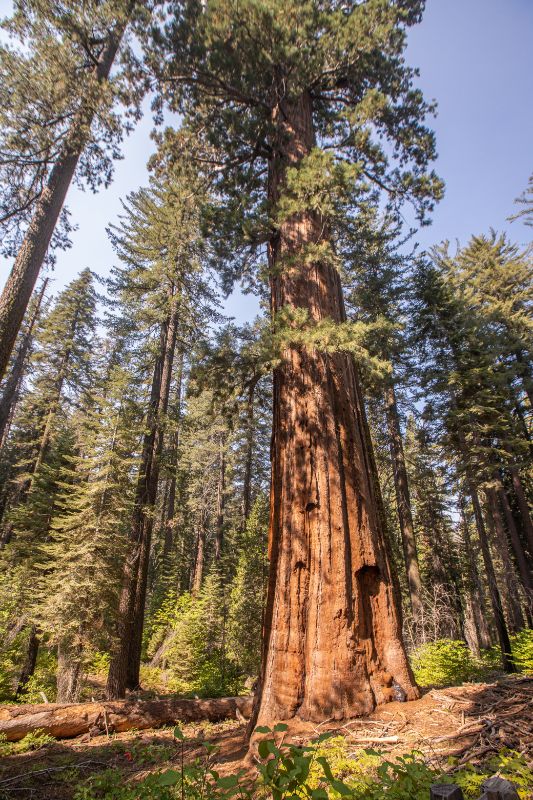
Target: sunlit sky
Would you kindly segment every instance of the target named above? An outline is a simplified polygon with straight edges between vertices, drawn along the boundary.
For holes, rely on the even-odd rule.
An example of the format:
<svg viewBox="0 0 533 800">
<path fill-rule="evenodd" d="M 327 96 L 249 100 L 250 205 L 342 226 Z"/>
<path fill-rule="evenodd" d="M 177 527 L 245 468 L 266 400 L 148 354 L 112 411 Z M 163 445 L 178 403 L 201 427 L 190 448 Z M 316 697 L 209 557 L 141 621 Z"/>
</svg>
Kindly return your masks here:
<svg viewBox="0 0 533 800">
<path fill-rule="evenodd" d="M 471 234 L 486 232 L 490 227 L 507 231 L 514 240 L 523 243 L 530 241 L 531 231 L 520 222 L 508 223 L 507 218 L 515 211 L 514 200 L 525 188 L 529 174 L 533 172 L 533 71 L 531 64 L 533 37 L 533 0 L 428 0 L 423 22 L 410 32 L 407 61 L 421 71 L 419 83 L 427 98 L 438 101 L 438 117 L 434 120 L 439 156 L 435 167 L 446 184 L 446 196 L 433 213 L 433 225 L 420 231 L 417 239 L 424 249 L 445 239 L 465 243 Z M 57 291 L 86 266 L 101 275 L 106 275 L 116 260 L 105 231 L 107 225 L 115 220 L 120 210 L 120 199 L 147 182 L 146 163 L 154 147 L 149 135 L 153 123 L 148 112 L 123 147 L 124 159 L 116 164 L 115 178 L 111 187 L 95 195 L 72 188 L 67 199 L 73 220 L 77 226 L 71 250 L 58 254 L 53 290 Z M 257 300 L 236 290 L 226 303 L 226 311 L 241 321 L 253 318 L 257 310 Z M 3 17 L 11 9 L 9 0 L 0 0 L 0 13 Z M 1 262 L 2 284 L 10 267 L 8 261 Z"/>
</svg>

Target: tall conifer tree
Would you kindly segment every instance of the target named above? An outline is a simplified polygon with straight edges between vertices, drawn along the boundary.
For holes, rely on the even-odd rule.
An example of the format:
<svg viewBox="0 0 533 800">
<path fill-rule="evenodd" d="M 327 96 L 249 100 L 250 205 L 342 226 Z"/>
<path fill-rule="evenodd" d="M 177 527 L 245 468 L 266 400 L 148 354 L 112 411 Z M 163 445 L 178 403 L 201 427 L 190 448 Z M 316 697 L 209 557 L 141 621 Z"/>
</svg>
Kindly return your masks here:
<svg viewBox="0 0 533 800">
<path fill-rule="evenodd" d="M 267 244 L 272 313 L 275 325 L 284 320 L 285 342 L 274 378 L 274 416 L 270 545 L 271 570 L 265 621 L 262 676 L 254 716 L 263 719 L 300 717 L 317 720 L 365 713 L 392 695 L 394 680 L 413 698 L 417 693 L 402 644 L 400 610 L 395 592 L 362 399 L 353 359 L 331 341 L 325 350 L 319 343 L 325 325 L 334 330 L 345 321 L 344 303 L 334 255 L 335 223 L 347 201 L 359 196 L 364 181 L 387 186 L 393 201 L 412 196 L 422 212 L 440 192 L 440 182 L 425 169 L 434 152 L 433 137 L 422 121 L 429 108 L 413 85 L 413 73 L 402 61 L 407 27 L 421 19 L 422 2 L 303 3 L 270 2 L 174 3 L 175 18 L 156 36 L 154 66 L 163 64 L 163 90 L 174 108 L 184 110 L 191 135 L 205 146 L 205 159 L 217 168 L 218 188 L 225 197 L 223 256 L 243 241 Z M 389 138 L 401 159 L 394 169 L 372 135 L 373 128 Z M 307 321 L 306 341 L 295 329 Z"/>
</svg>

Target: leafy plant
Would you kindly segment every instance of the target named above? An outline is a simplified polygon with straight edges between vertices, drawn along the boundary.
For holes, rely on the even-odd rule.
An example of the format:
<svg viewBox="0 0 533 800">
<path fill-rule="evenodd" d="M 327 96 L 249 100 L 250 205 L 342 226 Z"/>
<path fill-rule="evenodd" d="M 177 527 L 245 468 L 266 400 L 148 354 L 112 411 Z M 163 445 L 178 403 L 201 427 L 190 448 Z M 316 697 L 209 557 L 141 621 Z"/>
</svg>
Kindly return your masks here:
<svg viewBox="0 0 533 800">
<path fill-rule="evenodd" d="M 24 753 L 39 750 L 48 745 L 56 742 L 55 738 L 47 734 L 42 729 L 37 729 L 27 734 L 20 740 L 16 742 L 8 742 L 5 734 L 0 734 L 0 757 L 3 757 L 19 753 Z"/>
<path fill-rule="evenodd" d="M 423 645 L 416 649 L 410 659 L 417 683 L 423 686 L 435 685 L 440 686 L 459 684 L 479 676 L 479 666 L 474 660 L 465 642 L 444 638 Z"/>
<path fill-rule="evenodd" d="M 525 629 L 511 636 L 511 648 L 516 667 L 521 671 L 528 675 L 533 675 L 533 629 Z"/>
<path fill-rule="evenodd" d="M 184 745 L 185 737 L 178 725 L 174 730 L 174 736 L 180 744 L 180 770 L 169 770 L 158 775 L 158 785 L 166 789 L 170 787 L 176 787 L 179 796 L 184 800 L 185 796 L 189 800 L 229 800 L 235 796 L 243 800 L 251 798 L 252 782 L 244 777 L 246 770 L 240 769 L 236 774 L 228 776 L 221 776 L 213 767 L 214 756 L 217 752 L 217 747 L 207 742 L 203 743 L 205 753 L 203 758 L 196 759 L 190 764 L 184 765 Z"/>
</svg>

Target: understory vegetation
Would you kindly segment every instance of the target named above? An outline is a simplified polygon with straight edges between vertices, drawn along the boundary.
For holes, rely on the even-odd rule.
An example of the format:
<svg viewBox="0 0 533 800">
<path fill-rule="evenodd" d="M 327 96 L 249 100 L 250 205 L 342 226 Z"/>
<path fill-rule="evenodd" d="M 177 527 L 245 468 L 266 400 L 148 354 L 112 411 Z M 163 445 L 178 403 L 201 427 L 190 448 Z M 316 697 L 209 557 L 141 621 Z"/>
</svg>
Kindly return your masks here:
<svg viewBox="0 0 533 800">
<path fill-rule="evenodd" d="M 179 766 L 181 748 L 186 742 L 179 726 L 174 731 L 175 741 L 164 745 L 141 745 L 118 743 L 114 746 L 115 752 L 149 771 L 148 775 L 139 779 L 128 778 L 128 770 L 104 769 L 84 779 L 75 766 L 65 767 L 67 780 L 76 782 L 72 800 L 169 800 L 185 797 L 195 800 L 219 800 L 263 798 L 278 800 L 294 797 L 322 800 L 343 798 L 381 800 L 386 797 L 392 800 L 428 800 L 430 786 L 435 783 L 453 783 L 461 787 L 466 800 L 477 800 L 481 793 L 483 781 L 495 774 L 513 781 L 521 800 L 529 800 L 533 779 L 533 771 L 522 754 L 505 749 L 488 759 L 483 766 L 457 765 L 457 759 L 449 758 L 445 769 L 432 763 L 423 753 L 416 750 L 395 757 L 374 749 L 357 749 L 343 736 L 325 733 L 303 746 L 284 742 L 285 725 L 279 724 L 272 730 L 261 727 L 257 761 L 258 776 L 253 779 L 244 767 L 232 774 L 221 775 L 216 766 L 218 748 L 205 741 L 202 755 Z M 37 732 L 16 744 L 1 745 L 1 756 L 47 747 L 50 738 Z M 165 762 L 173 762 L 169 769 Z"/>
</svg>

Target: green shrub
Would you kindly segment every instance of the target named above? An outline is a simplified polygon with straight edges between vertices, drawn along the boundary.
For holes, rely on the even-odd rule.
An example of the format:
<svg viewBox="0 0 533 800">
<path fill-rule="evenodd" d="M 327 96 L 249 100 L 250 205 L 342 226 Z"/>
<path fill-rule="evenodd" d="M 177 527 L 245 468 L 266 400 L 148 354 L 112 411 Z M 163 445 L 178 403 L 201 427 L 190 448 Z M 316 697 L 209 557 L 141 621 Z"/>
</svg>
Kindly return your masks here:
<svg viewBox="0 0 533 800">
<path fill-rule="evenodd" d="M 512 654 L 517 668 L 522 672 L 528 675 L 533 675 L 533 629 L 525 629 L 510 637 Z"/>
<path fill-rule="evenodd" d="M 20 740 L 16 742 L 8 742 L 5 734 L 0 734 L 0 756 L 3 757 L 15 754 L 39 750 L 48 745 L 56 742 L 55 738 L 47 734 L 42 729 L 37 729 L 27 734 Z"/>
<path fill-rule="evenodd" d="M 106 652 L 96 651 L 89 657 L 87 664 L 87 671 L 89 674 L 100 675 L 106 675 L 108 671 L 110 662 L 110 654 Z"/>
<path fill-rule="evenodd" d="M 184 765 L 184 735 L 177 726 L 174 731 L 179 767 L 149 776 L 143 780 L 126 783 L 120 771 L 108 770 L 87 780 L 75 793 L 74 800 L 170 800 L 253 800 L 258 797 L 274 800 L 406 800 L 427 800 L 431 783 L 457 783 L 463 790 L 466 800 L 475 800 L 480 794 L 483 781 L 496 773 L 513 781 L 522 800 L 528 800 L 528 790 L 533 784 L 533 772 L 522 755 L 509 751 L 503 751 L 492 759 L 484 770 L 470 766 L 454 769 L 446 774 L 427 764 L 422 753 L 415 751 L 389 760 L 382 753 L 369 749 L 350 754 L 351 744 L 343 737 L 326 733 L 307 745 L 284 743 L 283 739 L 287 726 L 279 723 L 273 730 L 262 726 L 255 731 L 266 736 L 258 742 L 259 764 L 259 779 L 251 781 L 242 769 L 233 775 L 221 777 L 214 767 L 217 747 L 204 742 L 204 757 Z"/>
<path fill-rule="evenodd" d="M 422 686 L 428 686 L 432 685 L 441 686 L 457 684 L 477 678 L 480 674 L 480 666 L 474 659 L 465 642 L 448 639 L 442 639 L 422 645 L 416 649 L 411 657 L 411 663 L 417 683 Z"/>
</svg>

